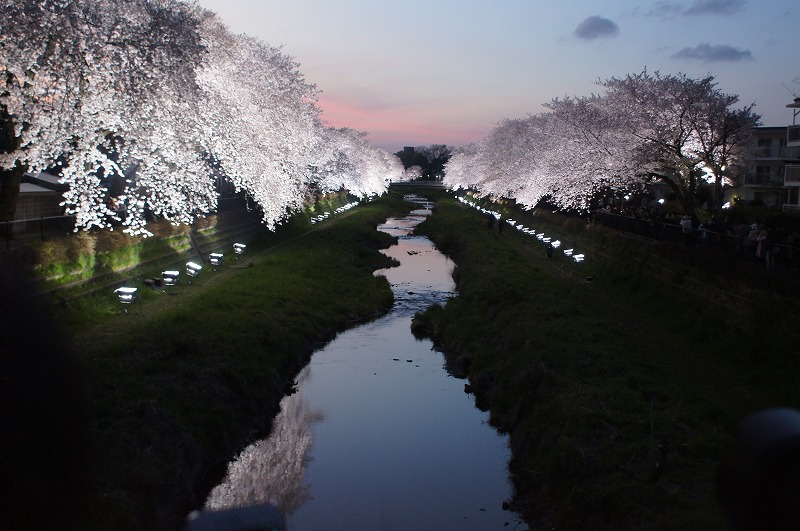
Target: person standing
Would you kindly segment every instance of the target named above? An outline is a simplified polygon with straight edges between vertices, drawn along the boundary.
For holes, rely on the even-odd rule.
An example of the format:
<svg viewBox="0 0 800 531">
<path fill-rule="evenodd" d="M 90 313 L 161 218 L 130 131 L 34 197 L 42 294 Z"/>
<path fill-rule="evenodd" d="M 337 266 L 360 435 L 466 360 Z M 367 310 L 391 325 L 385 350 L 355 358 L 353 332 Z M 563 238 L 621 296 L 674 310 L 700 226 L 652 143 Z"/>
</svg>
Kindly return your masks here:
<svg viewBox="0 0 800 531">
<path fill-rule="evenodd" d="M 759 233 L 756 238 L 757 245 L 756 248 L 756 257 L 759 259 L 767 259 L 767 252 L 769 233 L 768 229 L 764 227 Z"/>
<path fill-rule="evenodd" d="M 689 248 L 692 244 L 692 235 L 693 237 L 692 228 L 692 221 L 689 215 L 684 215 L 681 220 L 680 224 L 682 231 L 685 246 Z"/>
</svg>

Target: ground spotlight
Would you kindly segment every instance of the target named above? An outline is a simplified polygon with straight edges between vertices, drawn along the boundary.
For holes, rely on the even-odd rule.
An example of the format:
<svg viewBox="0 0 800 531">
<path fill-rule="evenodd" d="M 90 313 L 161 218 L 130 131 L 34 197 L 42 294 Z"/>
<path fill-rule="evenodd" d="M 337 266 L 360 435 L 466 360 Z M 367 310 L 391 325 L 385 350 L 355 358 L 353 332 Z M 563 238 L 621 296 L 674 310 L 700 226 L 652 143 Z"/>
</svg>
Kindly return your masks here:
<svg viewBox="0 0 800 531">
<path fill-rule="evenodd" d="M 223 259 L 223 254 L 219 253 L 210 253 L 209 256 L 209 262 L 211 265 L 218 266 L 222 265 Z"/>
<path fill-rule="evenodd" d="M 246 245 L 241 243 L 234 243 L 233 245 L 234 253 L 238 255 L 240 255 L 244 253 L 246 248 Z"/>
<path fill-rule="evenodd" d="M 177 285 L 179 277 L 179 271 L 171 270 L 167 271 L 162 271 L 161 275 L 165 286 L 172 286 Z"/>
<path fill-rule="evenodd" d="M 118 301 L 124 305 L 129 305 L 135 303 L 138 299 L 137 293 L 138 289 L 133 287 L 122 287 L 115 289 L 114 293 L 118 296 Z M 126 306 L 125 311 L 126 315 L 128 312 Z"/>
<path fill-rule="evenodd" d="M 186 274 L 190 277 L 197 277 L 200 273 L 202 269 L 202 266 L 193 262 L 187 262 L 186 267 Z"/>
</svg>

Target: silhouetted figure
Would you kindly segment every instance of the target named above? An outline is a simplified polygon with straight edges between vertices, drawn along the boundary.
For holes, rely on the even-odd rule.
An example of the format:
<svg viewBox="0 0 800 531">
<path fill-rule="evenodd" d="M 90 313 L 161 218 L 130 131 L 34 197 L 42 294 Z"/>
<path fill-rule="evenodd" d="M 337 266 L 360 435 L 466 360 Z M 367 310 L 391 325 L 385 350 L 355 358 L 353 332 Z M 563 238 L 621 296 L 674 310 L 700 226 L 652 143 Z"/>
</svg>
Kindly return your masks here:
<svg viewBox="0 0 800 531">
<path fill-rule="evenodd" d="M 502 234 L 505 222 L 503 218 L 501 216 L 498 221 L 498 230 L 500 234 Z"/>
<path fill-rule="evenodd" d="M 30 291 L 30 284 L 20 268 L 6 257 L 0 260 L 0 529 L 29 530 L 55 529 L 66 530 L 83 528 L 83 511 L 86 506 L 86 472 L 89 468 L 86 434 L 86 419 L 83 412 L 83 390 L 79 383 L 78 370 L 66 351 L 66 346 L 46 303 Z"/>
<path fill-rule="evenodd" d="M 800 418 L 800 412 L 784 408 L 775 408 L 758 412 L 748 417 L 741 423 L 739 433 L 734 446 L 721 462 L 717 472 L 716 483 L 720 505 L 732 530 L 745 530 L 758 529 L 781 530 L 800 529 Z"/>
<path fill-rule="evenodd" d="M 486 222 L 488 230 L 492 230 L 495 222 L 495 217 L 491 214 L 487 214 Z"/>
</svg>

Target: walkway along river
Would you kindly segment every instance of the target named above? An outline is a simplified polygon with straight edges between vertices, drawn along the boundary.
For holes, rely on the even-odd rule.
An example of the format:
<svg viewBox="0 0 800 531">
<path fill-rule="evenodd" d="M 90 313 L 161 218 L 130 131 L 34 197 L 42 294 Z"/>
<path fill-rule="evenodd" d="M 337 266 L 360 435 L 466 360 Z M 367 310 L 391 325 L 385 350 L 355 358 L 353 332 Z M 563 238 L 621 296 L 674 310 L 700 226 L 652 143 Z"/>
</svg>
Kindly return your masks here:
<svg viewBox="0 0 800 531">
<path fill-rule="evenodd" d="M 207 510 L 271 502 L 284 511 L 290 530 L 423 529 L 486 530 L 524 527 L 518 515 L 501 507 L 512 494 L 506 466 L 509 458 L 508 442 L 488 425 L 488 415 L 475 408 L 473 396 L 464 393 L 464 382 L 447 374 L 443 356 L 432 348 L 430 340 L 416 340 L 409 330 L 413 314 L 455 295 L 451 262 L 426 238 L 410 234 L 431 210 L 421 209 L 404 218 L 390 219 L 378 229 L 398 237 L 399 243 L 384 252 L 400 262 L 400 267 L 377 271 L 390 281 L 396 301 L 392 310 L 384 317 L 345 332 L 315 354 L 298 379 L 297 392 L 284 399 L 269 438 L 247 447 L 229 468 L 225 482 L 213 489 L 206 502 Z"/>
</svg>

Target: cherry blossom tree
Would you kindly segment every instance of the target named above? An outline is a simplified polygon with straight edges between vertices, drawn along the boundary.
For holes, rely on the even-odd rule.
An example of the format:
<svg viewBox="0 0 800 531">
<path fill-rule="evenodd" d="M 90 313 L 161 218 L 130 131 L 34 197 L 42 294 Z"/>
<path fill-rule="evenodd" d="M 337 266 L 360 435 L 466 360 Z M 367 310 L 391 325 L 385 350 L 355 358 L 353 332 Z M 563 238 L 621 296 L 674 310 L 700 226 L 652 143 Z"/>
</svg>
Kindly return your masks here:
<svg viewBox="0 0 800 531">
<path fill-rule="evenodd" d="M 562 208 L 588 209 L 592 197 L 604 190 L 639 190 L 656 179 L 670 187 L 687 213 L 694 213 L 696 195 L 703 178 L 715 184 L 717 202 L 722 196 L 723 189 L 744 168 L 750 152 L 750 136 L 760 117 L 752 112 L 752 105 L 732 110 L 739 97 L 718 92 L 712 77 L 692 79 L 683 75 L 665 76 L 644 72 L 622 78 L 613 78 L 599 84 L 606 89 L 604 94 L 556 99 L 546 105 L 549 111 L 522 119 L 501 121 L 483 140 L 457 152 L 448 163 L 446 181 L 451 187 L 473 187 L 485 194 L 512 198 L 530 207 L 545 197 Z"/>
<path fill-rule="evenodd" d="M 206 13 L 202 26 L 203 41 L 208 51 L 207 59 L 199 69 L 197 77 L 202 93 L 202 106 L 198 120 L 202 124 L 197 133 L 199 141 L 216 162 L 223 173 L 237 188 L 252 197 L 260 205 L 264 222 L 270 227 L 286 216 L 288 211 L 303 207 L 306 183 L 310 176 L 309 167 L 315 163 L 322 144 L 322 127 L 316 102 L 316 88 L 306 83 L 292 58 L 256 39 L 242 35 L 234 35 L 211 13 Z"/>
<path fill-rule="evenodd" d="M 318 159 L 317 184 L 322 192 L 329 192 L 344 189 L 357 196 L 366 197 L 382 193 L 387 189 L 388 181 L 401 180 L 404 170 L 399 158 L 369 144 L 365 133 L 348 128 L 328 128 L 324 134 L 325 143 Z"/>
<path fill-rule="evenodd" d="M 277 49 L 248 36 L 231 34 L 215 15 L 186 0 L 22 0 L 0 4 L 0 75 L 0 219 L 12 219 L 22 173 L 60 166 L 61 181 L 69 185 L 63 203 L 68 213 L 75 215 L 76 228 L 111 227 L 121 224 L 127 232 L 148 234 L 144 224 L 150 215 L 185 224 L 217 207 L 214 179 L 222 175 L 258 203 L 269 228 L 293 210 L 301 208 L 309 187 L 317 185 L 313 169 L 344 155 L 350 164 L 347 174 L 326 174 L 326 190 L 335 182 L 359 194 L 379 193 L 386 190 L 386 179 L 397 173 L 397 161 L 356 135 L 342 134 L 338 146 L 321 122 L 315 87 L 305 82 L 294 60 Z M 112 178 L 122 185 L 109 187 Z"/>
<path fill-rule="evenodd" d="M 417 165 L 413 165 L 405 169 L 404 173 L 401 180 L 407 181 L 411 181 L 416 180 L 422 177 L 423 170 L 421 166 Z"/>
<path fill-rule="evenodd" d="M 612 78 L 600 84 L 607 89 L 603 99 L 607 114 L 616 115 L 625 135 L 623 139 L 635 155 L 633 173 L 644 179 L 657 179 L 669 186 L 675 194 L 686 213 L 694 213 L 696 195 L 702 181 L 709 175 L 716 191 L 715 201 L 721 200 L 723 187 L 732 184 L 731 177 L 746 166 L 753 128 L 760 124 L 760 116 L 753 112 L 754 104 L 738 109 L 731 109 L 739 100 L 738 96 L 719 92 L 712 76 L 692 80 L 684 74 L 666 75 L 644 72 L 622 78 Z"/>
<path fill-rule="evenodd" d="M 111 220 L 124 220 L 134 233 L 139 229 L 145 205 L 168 216 L 196 208 L 211 208 L 214 198 L 193 180 L 182 178 L 173 170 L 179 165 L 186 170 L 180 175 L 191 175 L 196 164 L 183 142 L 171 139 L 179 123 L 180 107 L 194 100 L 193 68 L 202 52 L 197 32 L 197 8 L 192 4 L 162 0 L 125 1 L 121 0 L 23 0 L 0 5 L 3 24 L 0 40 L 0 66 L 3 84 L 0 93 L 0 117 L 5 138 L 0 156 L 2 219 L 12 219 L 21 176 L 26 170 L 37 171 L 67 161 L 62 176 L 70 188 L 64 199 L 67 212 L 76 214 L 76 226 L 108 226 Z M 124 175 L 136 166 L 138 176 L 112 204 L 102 177 L 112 173 Z M 173 168 L 170 177 L 179 182 L 168 191 L 152 182 L 166 168 Z"/>
</svg>

